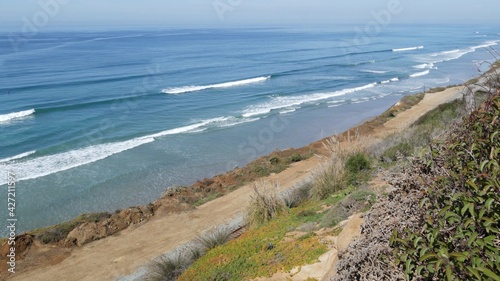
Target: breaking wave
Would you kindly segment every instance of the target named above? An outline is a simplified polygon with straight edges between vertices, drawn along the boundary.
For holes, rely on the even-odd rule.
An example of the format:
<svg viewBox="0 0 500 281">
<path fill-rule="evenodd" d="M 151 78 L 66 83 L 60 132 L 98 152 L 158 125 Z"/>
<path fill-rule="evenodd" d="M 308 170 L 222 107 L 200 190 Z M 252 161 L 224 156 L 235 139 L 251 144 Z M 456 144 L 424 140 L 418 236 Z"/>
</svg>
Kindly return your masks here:
<svg viewBox="0 0 500 281">
<path fill-rule="evenodd" d="M 424 49 L 424 46 L 419 46 L 415 47 L 403 48 L 396 49 L 392 49 L 393 52 L 399 52 L 412 51 L 422 49 Z"/>
<path fill-rule="evenodd" d="M 35 113 L 35 109 L 32 109 L 28 110 L 17 112 L 6 114 L 0 115 L 0 122 L 8 122 L 12 120 L 21 118 L 29 116 Z"/>
<path fill-rule="evenodd" d="M 225 88 L 239 86 L 256 83 L 262 82 L 267 80 L 271 78 L 271 76 L 264 76 L 260 77 L 230 82 L 201 86 L 188 86 L 169 88 L 162 90 L 162 93 L 169 94 L 181 94 L 191 92 L 199 91 L 208 89 L 219 88 Z"/>
</svg>

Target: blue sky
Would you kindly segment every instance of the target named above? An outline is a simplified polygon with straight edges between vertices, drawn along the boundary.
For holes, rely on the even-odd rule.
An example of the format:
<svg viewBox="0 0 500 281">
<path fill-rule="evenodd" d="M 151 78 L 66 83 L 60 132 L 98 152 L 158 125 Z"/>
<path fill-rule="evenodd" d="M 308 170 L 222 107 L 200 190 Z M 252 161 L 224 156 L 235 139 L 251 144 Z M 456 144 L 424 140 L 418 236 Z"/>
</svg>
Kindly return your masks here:
<svg viewBox="0 0 500 281">
<path fill-rule="evenodd" d="M 157 25 L 169 27 L 194 25 L 199 26 L 224 26 L 228 27 L 246 25 L 326 25 L 346 23 L 366 23 L 374 19 L 375 15 L 387 15 L 384 11 L 391 12 L 389 7 L 393 8 L 390 18 L 391 23 L 500 23 L 498 13 L 500 9 L 500 0 L 465 0 L 461 1 L 443 0 L 365 0 L 350 1 L 320 0 L 297 1 L 287 0 L 166 0 L 9 0 L 0 0 L 0 26 L 16 28 L 20 28 L 28 22 L 48 27 L 69 26 L 79 25 L 84 26 L 109 25 L 125 26 L 144 25 Z"/>
</svg>

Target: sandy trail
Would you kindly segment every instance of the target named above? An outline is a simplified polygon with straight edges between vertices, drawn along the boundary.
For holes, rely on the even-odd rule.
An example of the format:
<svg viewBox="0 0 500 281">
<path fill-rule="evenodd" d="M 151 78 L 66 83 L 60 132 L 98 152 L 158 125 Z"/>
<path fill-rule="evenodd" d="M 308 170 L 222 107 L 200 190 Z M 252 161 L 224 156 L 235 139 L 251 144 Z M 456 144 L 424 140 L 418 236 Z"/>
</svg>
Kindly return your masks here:
<svg viewBox="0 0 500 281">
<path fill-rule="evenodd" d="M 407 110 L 398 114 L 395 118 L 391 119 L 375 132 L 374 136 L 380 138 L 400 131 L 408 127 L 415 122 L 426 113 L 434 109 L 440 105 L 462 97 L 462 91 L 465 87 L 460 86 L 449 88 L 439 93 L 426 94 L 424 98 L 418 104 Z"/>
<path fill-rule="evenodd" d="M 215 226 L 224 224 L 239 215 L 244 214 L 249 198 L 253 192 L 251 183 L 227 195 L 207 203 L 191 211 L 177 214 L 172 214 L 161 217 L 157 217 L 139 226 L 133 226 L 123 231 L 117 235 L 93 242 L 71 251 L 71 256 L 58 263 L 48 267 L 39 267 L 23 268 L 23 264 L 37 264 L 28 257 L 26 261 L 19 263 L 19 272 L 10 276 L 8 280 L 45 280 L 49 281 L 58 280 L 76 280 L 80 281 L 113 280 L 122 276 L 129 275 L 158 256 L 176 248 L 180 245 L 194 239 L 199 234 Z M 427 112 L 444 103 L 461 96 L 461 87 L 454 87 L 438 93 L 426 94 L 422 101 L 410 109 L 399 114 L 379 128 L 375 130 L 375 137 L 382 137 L 406 128 Z M 311 172 L 320 165 L 322 160 L 316 156 L 307 160 L 296 163 L 282 173 L 266 177 L 263 181 L 280 183 L 280 189 L 290 188 L 311 176 Z"/>
<path fill-rule="evenodd" d="M 113 280 L 118 277 L 131 274 L 141 266 L 158 256 L 196 238 L 198 234 L 215 226 L 223 224 L 239 215 L 243 214 L 253 191 L 251 183 L 227 195 L 207 203 L 191 211 L 155 218 L 140 226 L 128 228 L 118 235 L 90 243 L 74 250 L 69 258 L 58 264 L 50 267 L 34 269 L 16 274 L 12 280 Z M 264 178 L 263 182 L 276 182 L 280 184 L 279 189 L 291 188 L 295 184 L 305 180 L 309 177 L 312 168 L 317 166 L 320 161 L 319 157 L 313 157 L 307 160 L 294 164 L 284 172 Z"/>
</svg>

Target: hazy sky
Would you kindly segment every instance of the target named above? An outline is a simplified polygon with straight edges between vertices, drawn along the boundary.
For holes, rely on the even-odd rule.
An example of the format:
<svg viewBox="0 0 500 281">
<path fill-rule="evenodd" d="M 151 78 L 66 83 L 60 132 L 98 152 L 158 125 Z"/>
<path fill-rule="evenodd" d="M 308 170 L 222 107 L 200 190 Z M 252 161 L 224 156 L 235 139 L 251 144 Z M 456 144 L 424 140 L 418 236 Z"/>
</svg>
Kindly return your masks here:
<svg viewBox="0 0 500 281">
<path fill-rule="evenodd" d="M 145 25 L 159 25 L 169 27 L 191 25 L 216 26 L 263 25 L 328 25 L 340 23 L 366 23 L 374 20 L 377 14 L 382 16 L 382 20 L 387 20 L 388 11 L 391 23 L 499 23 L 500 0 L 350 0 L 309 0 L 305 1 L 279 0 L 114 0 L 0 0 L 0 26 L 5 27 L 20 28 L 28 23 L 49 28 L 70 25 L 115 25 L 122 26 Z"/>
</svg>

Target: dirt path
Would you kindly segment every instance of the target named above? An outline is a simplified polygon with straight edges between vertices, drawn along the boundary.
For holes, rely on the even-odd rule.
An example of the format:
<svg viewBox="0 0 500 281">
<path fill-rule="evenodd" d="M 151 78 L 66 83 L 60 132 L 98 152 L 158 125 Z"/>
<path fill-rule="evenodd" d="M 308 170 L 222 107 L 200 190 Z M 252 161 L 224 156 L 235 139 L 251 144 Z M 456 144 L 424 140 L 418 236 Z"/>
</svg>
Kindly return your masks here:
<svg viewBox="0 0 500 281">
<path fill-rule="evenodd" d="M 19 272 L 10 276 L 10 280 L 45 280 L 49 281 L 56 280 L 114 280 L 119 277 L 134 273 L 136 270 L 156 257 L 171 250 L 184 243 L 193 240 L 198 234 L 215 226 L 223 224 L 238 216 L 243 214 L 253 191 L 251 185 L 247 185 L 225 196 L 203 205 L 192 211 L 155 218 L 140 226 L 130 228 L 123 231 L 118 235 L 97 241 L 71 251 L 69 257 L 49 267 L 31 267 L 23 270 L 23 265 L 35 265 L 37 261 L 29 258 L 19 264 Z M 456 87 L 439 93 L 427 94 L 420 103 L 408 110 L 399 114 L 376 131 L 376 137 L 382 137 L 407 127 L 428 111 L 447 101 L 460 97 L 460 88 Z M 279 174 L 268 177 L 262 180 L 279 183 L 281 189 L 289 188 L 311 176 L 312 171 L 321 163 L 321 159 L 315 156 L 307 160 L 293 164 L 290 168 Z"/>
<path fill-rule="evenodd" d="M 409 109 L 405 111 L 400 113 L 394 118 L 385 123 L 380 129 L 376 130 L 375 137 L 382 138 L 385 136 L 395 133 L 403 129 L 408 127 L 415 122 L 426 113 L 434 109 L 441 104 L 446 103 L 451 101 L 462 97 L 462 91 L 464 87 L 460 86 L 461 87 L 455 87 L 449 88 L 441 92 L 436 93 L 426 94 L 422 101 L 421 101 L 416 105 Z"/>
<path fill-rule="evenodd" d="M 119 235 L 90 243 L 73 251 L 70 257 L 58 264 L 47 268 L 40 268 L 16 274 L 12 280 L 87 280 L 91 281 L 100 280 L 113 280 L 118 277 L 131 274 L 141 266 L 158 256 L 175 248 L 181 244 L 195 239 L 198 234 L 215 226 L 223 224 L 243 213 L 253 191 L 251 185 L 247 185 L 227 195 L 207 203 L 192 211 L 156 218 L 138 227 L 122 231 Z M 280 183 L 280 189 L 290 188 L 295 184 L 305 180 L 309 177 L 312 169 L 318 165 L 320 161 L 319 157 L 313 157 L 307 160 L 294 164 L 284 172 L 263 179 L 263 181 Z"/>
</svg>

